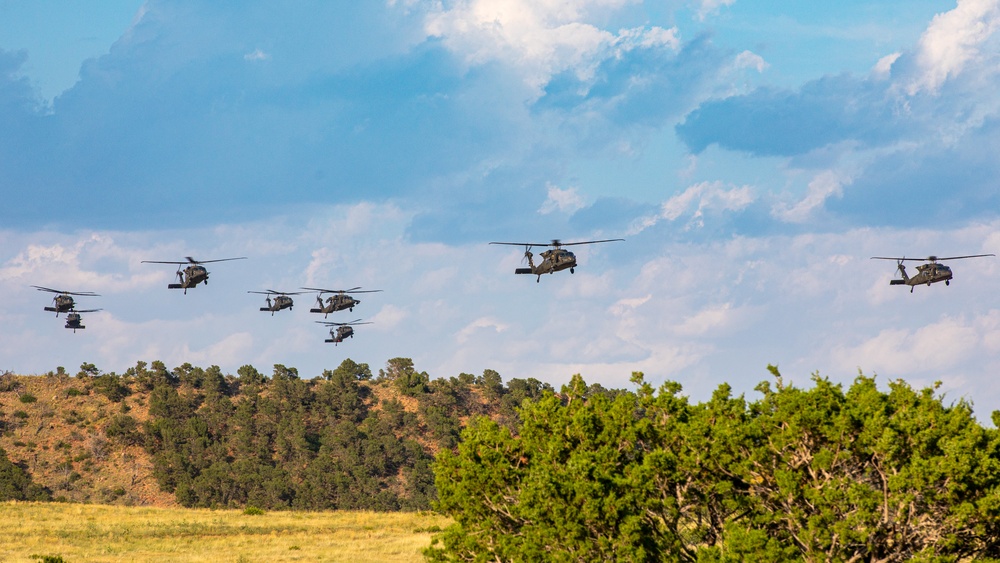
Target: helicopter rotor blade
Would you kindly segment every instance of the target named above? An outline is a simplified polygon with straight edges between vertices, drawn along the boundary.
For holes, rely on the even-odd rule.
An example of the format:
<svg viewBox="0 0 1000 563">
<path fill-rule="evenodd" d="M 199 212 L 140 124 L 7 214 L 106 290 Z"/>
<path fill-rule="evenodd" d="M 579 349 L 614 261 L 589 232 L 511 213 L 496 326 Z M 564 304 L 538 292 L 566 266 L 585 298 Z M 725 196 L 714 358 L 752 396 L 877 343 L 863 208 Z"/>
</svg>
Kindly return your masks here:
<svg viewBox="0 0 1000 563">
<path fill-rule="evenodd" d="M 31 287 L 33 287 L 40 291 L 44 291 L 59 294 L 65 295 L 84 296 L 98 296 L 100 295 L 93 292 L 74 292 L 58 290 L 44 287 L 40 286 L 36 286 L 32 285 Z"/>
<path fill-rule="evenodd" d="M 193 264 L 201 264 L 218 262 L 247 259 L 246 257 L 241 257 L 221 259 L 211 260 L 195 260 L 191 257 L 186 257 L 187 261 L 141 261 L 141 263 L 168 264 L 182 265 Z"/>
<path fill-rule="evenodd" d="M 609 239 L 599 240 L 585 241 L 566 243 L 562 243 L 557 240 L 552 241 L 559 244 L 556 246 L 567 246 L 587 244 L 592 244 L 610 242 L 621 241 L 625 241 L 625 239 L 618 238 L 616 239 Z"/>
<path fill-rule="evenodd" d="M 195 261 L 193 262 L 199 264 L 212 263 L 247 259 L 247 257 L 236 257 L 232 258 L 219 259 L 211 260 L 207 260 Z M 190 257 L 187 258 L 190 260 Z"/>
<path fill-rule="evenodd" d="M 962 259 L 980 257 L 988 257 L 995 256 L 995 254 L 980 254 L 976 255 L 957 256 L 949 257 L 940 257 L 932 256 L 927 259 L 933 261 L 941 261 Z"/>
<path fill-rule="evenodd" d="M 941 257 L 933 255 L 923 258 L 890 257 L 885 257 L 877 256 L 871 257 L 871 259 L 894 260 L 899 262 L 906 261 L 929 262 L 934 262 L 970 258 L 995 256 L 995 254 L 979 254 L 977 255 L 956 256 L 950 257 Z"/>
<path fill-rule="evenodd" d="M 548 243 L 532 243 L 500 242 L 490 242 L 489 244 L 503 245 L 520 246 L 530 247 L 535 246 L 547 246 L 556 247 L 576 245 L 601 243 L 619 241 L 624 241 L 625 239 L 618 238 L 616 239 L 609 239 L 585 241 L 581 241 L 565 243 L 558 239 L 554 239 Z"/>
</svg>

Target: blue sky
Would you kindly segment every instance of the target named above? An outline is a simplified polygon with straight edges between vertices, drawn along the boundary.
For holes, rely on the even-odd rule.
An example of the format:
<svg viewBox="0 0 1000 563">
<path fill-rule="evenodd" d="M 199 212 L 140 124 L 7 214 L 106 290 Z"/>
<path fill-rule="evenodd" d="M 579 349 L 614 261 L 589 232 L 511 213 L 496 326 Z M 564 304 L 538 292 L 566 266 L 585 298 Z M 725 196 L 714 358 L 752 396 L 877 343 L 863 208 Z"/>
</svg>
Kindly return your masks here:
<svg viewBox="0 0 1000 563">
<path fill-rule="evenodd" d="M 889 288 L 894 264 L 868 260 L 873 255 L 925 256 L 1000 253 L 998 169 L 998 1 L 845 2 L 819 6 L 744 1 L 512 0 L 256 3 L 121 1 L 100 3 L 0 1 L 0 287 L 0 368 L 32 374 L 92 361 L 105 371 L 122 371 L 139 360 L 221 366 L 228 373 L 249 362 L 266 372 L 280 362 L 311 378 L 349 357 L 377 368 L 399 355 L 439 378 L 497 368 L 505 378 L 534 377 L 559 385 L 575 373 L 608 386 L 624 386 L 635 369 L 652 381 L 677 380 L 699 401 L 724 381 L 749 394 L 772 362 L 801 385 L 815 372 L 846 383 L 861 371 L 922 386 L 939 380 L 946 398 L 971 400 L 983 420 L 1000 402 L 992 375 L 1000 365 L 1000 300 L 993 291 L 1000 269 L 996 259 L 957 261 L 951 287 Z M 302 286 L 379 289 L 358 308 L 329 320 L 366 319 L 353 341 L 333 347 L 307 310 L 315 297 L 301 294 L 293 311 L 260 314 L 257 290 L 293 291 Z M 577 248 L 580 268 L 541 279 L 513 275 L 522 252 L 487 242 L 619 238 L 627 242 Z M 74 334 L 41 310 L 49 299 L 30 285 L 101 293 L 81 304 L 104 309 L 86 316 L 87 330 Z M 204 260 L 246 255 L 249 260 L 212 265 L 211 283 L 184 294 L 166 289 L 174 269 L 141 260 L 180 260 L 187 255 Z"/>
</svg>

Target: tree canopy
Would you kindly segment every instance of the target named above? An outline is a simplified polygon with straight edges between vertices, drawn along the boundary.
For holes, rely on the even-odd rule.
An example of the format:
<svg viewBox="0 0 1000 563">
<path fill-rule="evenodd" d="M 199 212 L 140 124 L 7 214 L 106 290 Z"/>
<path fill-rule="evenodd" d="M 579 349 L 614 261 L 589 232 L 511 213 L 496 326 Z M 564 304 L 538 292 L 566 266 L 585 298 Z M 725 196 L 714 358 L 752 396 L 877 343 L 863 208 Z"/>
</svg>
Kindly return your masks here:
<svg viewBox="0 0 1000 563">
<path fill-rule="evenodd" d="M 656 391 L 635 373 L 636 392 L 592 392 L 578 375 L 558 394 L 546 390 L 539 400 L 522 403 L 518 427 L 505 427 L 485 417 L 472 421 L 462 433 L 456 450 L 440 450 L 435 463 L 438 510 L 456 519 L 427 552 L 429 560 L 494 561 L 548 560 L 557 561 L 816 561 L 949 561 L 1000 558 L 1000 454 L 997 430 L 979 426 L 964 400 L 947 406 L 933 388 L 915 390 L 902 381 L 888 382 L 888 391 L 879 391 L 874 378 L 859 375 L 848 389 L 815 375 L 810 390 L 784 384 L 776 368 L 772 368 L 777 382 L 758 385 L 759 400 L 749 401 L 722 384 L 707 403 L 694 404 L 681 394 L 680 384 L 666 383 Z"/>
</svg>

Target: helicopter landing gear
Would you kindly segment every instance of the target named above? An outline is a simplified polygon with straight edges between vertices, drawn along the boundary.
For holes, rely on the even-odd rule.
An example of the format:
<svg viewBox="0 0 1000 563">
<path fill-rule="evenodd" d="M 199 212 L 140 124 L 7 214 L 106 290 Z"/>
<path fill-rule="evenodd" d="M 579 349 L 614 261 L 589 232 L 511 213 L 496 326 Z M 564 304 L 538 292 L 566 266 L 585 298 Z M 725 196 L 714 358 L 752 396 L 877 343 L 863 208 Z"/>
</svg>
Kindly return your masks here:
<svg viewBox="0 0 1000 563">
<path fill-rule="evenodd" d="M 946 280 L 946 286 L 949 286 L 950 284 L 950 280 Z"/>
<path fill-rule="evenodd" d="M 575 273 L 575 268 L 570 268 L 570 270 L 571 274 Z"/>
</svg>

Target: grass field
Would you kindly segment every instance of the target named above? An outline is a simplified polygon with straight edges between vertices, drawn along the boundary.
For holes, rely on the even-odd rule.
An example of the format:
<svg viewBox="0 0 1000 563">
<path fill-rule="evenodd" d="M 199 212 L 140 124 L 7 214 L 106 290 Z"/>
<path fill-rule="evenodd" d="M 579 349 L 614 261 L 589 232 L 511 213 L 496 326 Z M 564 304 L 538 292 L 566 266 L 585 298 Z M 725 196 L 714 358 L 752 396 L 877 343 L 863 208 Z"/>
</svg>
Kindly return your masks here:
<svg viewBox="0 0 1000 563">
<path fill-rule="evenodd" d="M 37 556 L 61 556 L 66 563 L 89 561 L 112 562 L 138 561 L 177 562 L 258 562 L 289 561 L 374 562 L 421 561 L 421 550 L 429 545 L 432 533 L 449 524 L 450 519 L 431 513 L 316 512 L 269 512 L 259 515 L 248 515 L 238 510 L 222 510 L 132 507 L 54 503 L 0 502 L 0 562 L 31 562 L 41 560 Z"/>
</svg>

